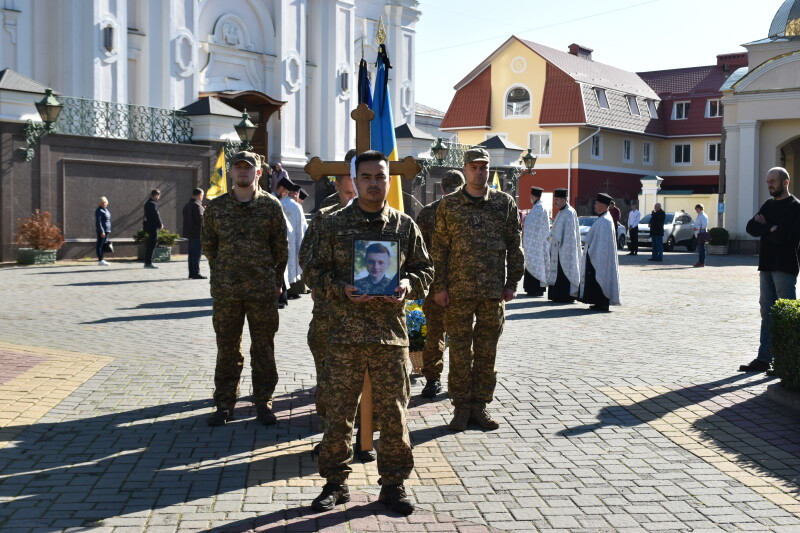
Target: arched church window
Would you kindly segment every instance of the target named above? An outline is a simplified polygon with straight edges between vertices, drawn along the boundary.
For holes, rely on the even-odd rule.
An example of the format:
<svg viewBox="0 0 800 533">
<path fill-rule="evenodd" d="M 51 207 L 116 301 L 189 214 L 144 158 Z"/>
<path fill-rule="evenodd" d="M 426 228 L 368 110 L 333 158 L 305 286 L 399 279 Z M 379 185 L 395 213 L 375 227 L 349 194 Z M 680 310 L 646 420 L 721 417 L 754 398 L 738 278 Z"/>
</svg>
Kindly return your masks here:
<svg viewBox="0 0 800 533">
<path fill-rule="evenodd" d="M 513 117 L 530 116 L 531 104 L 531 99 L 529 91 L 523 87 L 514 87 L 508 92 L 506 97 L 505 112 L 506 117 Z"/>
</svg>

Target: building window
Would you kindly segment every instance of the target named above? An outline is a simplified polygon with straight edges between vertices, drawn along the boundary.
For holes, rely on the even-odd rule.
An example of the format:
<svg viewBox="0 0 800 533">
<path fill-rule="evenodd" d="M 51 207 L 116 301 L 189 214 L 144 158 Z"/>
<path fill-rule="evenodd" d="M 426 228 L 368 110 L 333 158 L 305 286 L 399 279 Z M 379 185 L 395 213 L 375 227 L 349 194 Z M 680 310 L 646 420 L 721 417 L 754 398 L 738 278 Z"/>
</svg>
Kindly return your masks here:
<svg viewBox="0 0 800 533">
<path fill-rule="evenodd" d="M 506 117 L 530 117 L 531 111 L 531 99 L 529 91 L 522 87 L 514 87 L 508 92 L 506 97 L 505 114 Z"/>
<path fill-rule="evenodd" d="M 720 99 L 711 99 L 707 100 L 705 116 L 707 118 L 717 118 L 723 116 L 723 106 Z"/>
<path fill-rule="evenodd" d="M 647 100 L 648 107 L 651 118 L 655 119 L 659 118 L 658 117 L 656 102 L 653 100 Z"/>
<path fill-rule="evenodd" d="M 635 115 L 636 116 L 640 115 L 640 111 L 636 97 L 631 95 L 626 96 L 629 107 L 631 115 Z"/>
<path fill-rule="evenodd" d="M 623 139 L 623 162 L 628 163 L 633 163 L 634 160 L 633 149 L 634 151 L 633 140 L 629 139 Z"/>
<path fill-rule="evenodd" d="M 609 105 L 605 89 L 599 88 L 594 88 L 595 95 L 598 103 L 599 107 L 605 109 L 609 109 Z"/>
<path fill-rule="evenodd" d="M 652 150 L 653 150 L 652 146 L 653 146 L 651 142 L 643 142 L 643 164 L 648 165 L 653 165 L 653 159 Z"/>
<path fill-rule="evenodd" d="M 534 154 L 540 157 L 551 157 L 551 132 L 531 132 L 529 135 L 529 146 L 533 154 Z"/>
<path fill-rule="evenodd" d="M 673 165 L 687 165 L 691 164 L 691 144 L 675 144 L 673 151 Z"/>
<path fill-rule="evenodd" d="M 709 142 L 706 145 L 706 164 L 718 164 L 721 159 L 721 143 Z"/>
<path fill-rule="evenodd" d="M 592 137 L 591 146 L 591 157 L 594 159 L 603 159 L 603 147 L 602 136 L 599 134 Z"/>
<path fill-rule="evenodd" d="M 683 120 L 688 119 L 688 117 L 690 106 L 690 102 L 687 101 L 683 102 L 675 102 L 673 106 L 672 119 L 675 120 Z"/>
</svg>

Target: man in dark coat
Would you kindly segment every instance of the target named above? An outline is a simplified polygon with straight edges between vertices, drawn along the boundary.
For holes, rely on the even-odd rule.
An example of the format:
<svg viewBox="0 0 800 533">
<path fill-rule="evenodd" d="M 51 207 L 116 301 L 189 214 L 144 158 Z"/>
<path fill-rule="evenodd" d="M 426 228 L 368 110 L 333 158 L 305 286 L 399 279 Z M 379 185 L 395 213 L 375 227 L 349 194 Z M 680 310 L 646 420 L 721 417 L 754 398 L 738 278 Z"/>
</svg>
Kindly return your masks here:
<svg viewBox="0 0 800 533">
<path fill-rule="evenodd" d="M 649 224 L 652 248 L 652 257 L 647 261 L 652 261 L 659 262 L 663 261 L 663 254 L 664 246 L 663 242 L 665 218 L 665 214 L 660 203 L 655 203 Z"/>
<path fill-rule="evenodd" d="M 163 223 L 159 212 L 157 203 L 161 193 L 159 189 L 153 189 L 150 194 L 150 198 L 144 203 L 144 219 L 143 228 L 148 233 L 148 237 L 144 261 L 144 268 L 159 268 L 153 264 L 153 258 L 157 244 L 159 230 L 163 228 Z"/>
<path fill-rule="evenodd" d="M 200 273 L 200 260 L 202 252 L 201 238 L 202 230 L 202 219 L 204 212 L 204 208 L 202 202 L 204 195 L 203 189 L 195 188 L 192 192 L 192 197 L 188 203 L 183 207 L 183 235 L 188 241 L 188 257 L 189 279 L 208 279 Z"/>
</svg>

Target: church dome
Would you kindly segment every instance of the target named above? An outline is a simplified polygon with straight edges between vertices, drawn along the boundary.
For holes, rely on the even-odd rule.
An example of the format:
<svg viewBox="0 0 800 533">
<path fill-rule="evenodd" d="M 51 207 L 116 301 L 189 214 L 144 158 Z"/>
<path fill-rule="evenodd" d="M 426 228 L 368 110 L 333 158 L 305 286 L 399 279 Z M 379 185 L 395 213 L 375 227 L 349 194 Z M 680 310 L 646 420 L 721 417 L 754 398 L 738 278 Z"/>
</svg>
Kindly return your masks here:
<svg viewBox="0 0 800 533">
<path fill-rule="evenodd" d="M 781 38 L 792 39 L 800 39 L 800 0 L 786 0 L 778 10 L 771 24 L 768 37 L 771 39 Z"/>
</svg>

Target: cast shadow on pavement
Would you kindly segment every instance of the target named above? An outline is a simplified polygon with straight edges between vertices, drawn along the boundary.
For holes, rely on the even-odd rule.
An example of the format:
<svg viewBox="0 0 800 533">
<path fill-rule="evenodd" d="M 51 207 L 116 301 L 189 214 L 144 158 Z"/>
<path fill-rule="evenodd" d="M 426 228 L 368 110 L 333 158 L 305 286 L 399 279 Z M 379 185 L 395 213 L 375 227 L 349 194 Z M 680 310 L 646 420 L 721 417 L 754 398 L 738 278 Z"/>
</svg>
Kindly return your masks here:
<svg viewBox="0 0 800 533">
<path fill-rule="evenodd" d="M 105 411 L 95 416 L 60 422 L 6 427 L 0 430 L 0 439 L 14 444 L 0 449 L 0 530 L 24 522 L 27 528 L 63 528 L 96 526 L 107 518 L 164 508 L 239 490 L 251 486 L 251 469 L 257 465 L 262 469 L 275 458 L 270 454 L 251 462 L 247 458 L 265 444 L 271 446 L 299 442 L 280 454 L 281 462 L 291 461 L 304 466 L 303 475 L 313 475 L 317 464 L 307 437 L 318 433 L 318 420 L 313 410 L 314 394 L 305 389 L 274 398 L 274 411 L 280 420 L 276 426 L 264 426 L 255 422 L 253 405 L 240 400 L 235 411 L 237 419 L 225 426 L 213 428 L 207 426 L 206 419 L 213 407 L 210 399 L 177 402 L 118 412 Z M 276 480 L 287 479 L 298 474 L 296 469 L 267 469 L 268 476 Z"/>
<path fill-rule="evenodd" d="M 755 396 L 744 389 L 777 379 L 767 376 L 756 378 L 751 374 L 742 373 L 712 382 L 674 390 L 627 406 L 615 405 L 603 408 L 598 416 L 598 423 L 582 425 L 558 431 L 558 435 L 569 438 L 576 437 L 607 427 L 634 427 L 654 421 L 679 409 L 698 407 L 711 412 L 692 421 L 692 428 L 701 432 L 703 438 L 713 442 L 712 447 L 718 447 L 738 456 L 739 460 L 765 475 L 781 478 L 800 488 L 800 413 L 774 403 L 762 393 Z"/>
<path fill-rule="evenodd" d="M 596 314 L 598 313 L 591 310 L 583 304 L 578 303 L 574 304 L 552 304 L 557 307 L 548 306 L 547 310 L 524 313 L 511 313 L 506 316 L 506 320 L 521 320 L 536 319 L 559 318 Z"/>
<path fill-rule="evenodd" d="M 203 317 L 212 316 L 214 310 L 210 309 L 180 312 L 145 315 L 139 315 L 120 317 L 111 317 L 92 321 L 82 322 L 80 323 L 86 325 L 138 321 L 174 320 L 198 318 Z"/>
<path fill-rule="evenodd" d="M 79 286 L 83 287 L 102 286 L 110 286 L 134 284 L 148 283 L 181 281 L 187 278 L 169 278 L 167 279 L 156 279 L 134 280 L 99 281 L 87 282 L 80 282 L 54 285 L 60 287 Z"/>
<path fill-rule="evenodd" d="M 52 275 L 75 274 L 97 273 L 106 272 L 104 273 L 112 272 L 116 273 L 117 272 L 131 270 L 141 270 L 141 268 L 113 268 L 111 269 L 107 267 L 105 268 L 100 268 L 89 270 L 90 269 L 72 270 L 68 271 L 60 270 L 37 272 L 32 272 L 26 275 Z"/>
<path fill-rule="evenodd" d="M 161 302 L 150 302 L 139 304 L 134 307 L 124 308 L 120 308 L 125 310 L 142 309 L 152 309 L 175 308 L 204 307 L 212 307 L 213 303 L 213 299 L 209 297 L 210 298 L 204 298 L 184 300 Z"/>
</svg>

